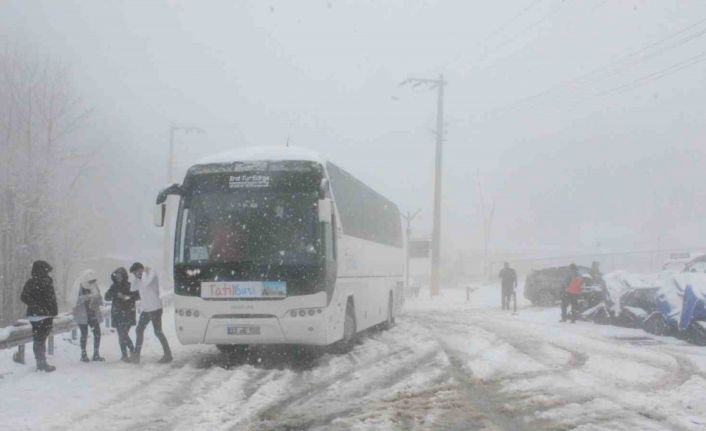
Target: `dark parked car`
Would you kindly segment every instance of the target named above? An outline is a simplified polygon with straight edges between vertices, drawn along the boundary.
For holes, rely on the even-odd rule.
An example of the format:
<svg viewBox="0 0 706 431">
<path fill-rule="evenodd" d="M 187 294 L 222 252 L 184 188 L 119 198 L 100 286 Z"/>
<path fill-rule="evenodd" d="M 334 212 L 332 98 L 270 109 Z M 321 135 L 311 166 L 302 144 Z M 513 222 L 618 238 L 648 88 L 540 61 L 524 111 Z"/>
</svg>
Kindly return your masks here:
<svg viewBox="0 0 706 431">
<path fill-rule="evenodd" d="M 570 269 L 568 265 L 562 267 L 548 268 L 534 271 L 528 275 L 525 282 L 524 295 L 534 306 L 552 306 L 560 302 L 563 288 L 566 281 L 570 274 Z M 592 276 L 592 269 L 584 266 L 578 266 L 579 275 L 586 276 L 587 281 L 584 286 L 583 293 L 579 302 L 579 308 L 582 310 L 589 308 L 604 301 L 606 296 L 602 279 L 599 273 L 598 277 Z"/>
</svg>

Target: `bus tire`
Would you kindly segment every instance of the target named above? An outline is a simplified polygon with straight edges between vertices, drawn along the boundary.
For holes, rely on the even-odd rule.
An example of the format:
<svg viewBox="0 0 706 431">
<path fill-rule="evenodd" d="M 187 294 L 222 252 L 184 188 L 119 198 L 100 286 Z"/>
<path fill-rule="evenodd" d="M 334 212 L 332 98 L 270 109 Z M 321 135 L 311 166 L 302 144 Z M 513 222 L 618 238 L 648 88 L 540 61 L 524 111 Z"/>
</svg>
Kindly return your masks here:
<svg viewBox="0 0 706 431">
<path fill-rule="evenodd" d="M 354 306 L 352 300 L 348 300 L 344 321 L 343 338 L 334 344 L 334 348 L 333 349 L 335 353 L 347 353 L 351 351 L 355 343 L 357 330 L 356 323 Z"/>
<path fill-rule="evenodd" d="M 393 312 L 393 305 L 394 307 L 393 300 L 393 294 L 394 293 L 390 292 L 388 300 L 387 315 L 386 321 L 381 325 L 383 330 L 387 330 L 391 329 L 394 325 L 395 322 Z"/>
</svg>

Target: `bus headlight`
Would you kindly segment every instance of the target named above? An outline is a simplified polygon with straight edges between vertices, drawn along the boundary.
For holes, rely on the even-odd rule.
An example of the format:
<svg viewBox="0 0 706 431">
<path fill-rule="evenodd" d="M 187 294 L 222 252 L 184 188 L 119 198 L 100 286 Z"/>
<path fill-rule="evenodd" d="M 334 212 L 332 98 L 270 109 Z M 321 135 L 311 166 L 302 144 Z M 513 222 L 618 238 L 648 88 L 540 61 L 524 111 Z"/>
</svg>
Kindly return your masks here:
<svg viewBox="0 0 706 431">
<path fill-rule="evenodd" d="M 324 309 L 320 308 L 309 308 L 307 309 L 296 309 L 288 311 L 285 315 L 286 316 L 288 315 L 292 317 L 304 317 L 308 315 L 310 317 L 314 316 L 317 314 L 322 314 Z"/>
<path fill-rule="evenodd" d="M 192 317 L 197 318 L 199 317 L 201 313 L 197 310 L 185 308 L 186 309 L 175 309 L 175 313 L 179 315 L 181 317 L 185 317 L 189 318 Z"/>
</svg>

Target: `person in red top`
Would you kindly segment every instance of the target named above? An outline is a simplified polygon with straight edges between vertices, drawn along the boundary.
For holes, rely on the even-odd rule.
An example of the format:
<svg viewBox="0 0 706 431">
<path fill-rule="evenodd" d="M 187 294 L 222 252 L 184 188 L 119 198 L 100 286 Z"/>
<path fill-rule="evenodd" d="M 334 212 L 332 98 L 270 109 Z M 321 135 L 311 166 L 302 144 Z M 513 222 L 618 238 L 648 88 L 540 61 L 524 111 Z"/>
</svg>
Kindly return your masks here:
<svg viewBox="0 0 706 431">
<path fill-rule="evenodd" d="M 570 266 L 570 275 L 567 279 L 563 287 L 561 307 L 561 322 L 566 322 L 567 316 L 568 306 L 571 305 L 571 322 L 575 323 L 578 305 L 578 298 L 582 292 L 583 284 L 583 278 L 579 275 L 577 267 L 573 262 Z"/>
</svg>

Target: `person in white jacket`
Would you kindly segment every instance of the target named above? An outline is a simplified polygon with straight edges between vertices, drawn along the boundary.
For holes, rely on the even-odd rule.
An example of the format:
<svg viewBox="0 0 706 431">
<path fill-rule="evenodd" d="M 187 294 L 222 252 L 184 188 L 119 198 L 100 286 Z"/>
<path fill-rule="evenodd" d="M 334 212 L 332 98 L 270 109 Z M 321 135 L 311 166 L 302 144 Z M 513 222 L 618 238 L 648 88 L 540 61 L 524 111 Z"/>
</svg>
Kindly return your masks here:
<svg viewBox="0 0 706 431">
<path fill-rule="evenodd" d="M 156 272 L 150 268 L 146 267 L 141 262 L 134 262 L 130 268 L 130 272 L 134 277 L 130 290 L 139 292 L 141 307 L 141 311 L 136 330 L 136 338 L 135 353 L 131 356 L 131 360 L 136 363 L 140 362 L 141 349 L 143 344 L 144 336 L 144 332 L 148 324 L 151 322 L 156 336 L 159 340 L 162 346 L 164 354 L 158 363 L 170 363 L 173 359 L 168 342 L 162 330 L 162 304 L 160 296 L 159 281 Z"/>
<path fill-rule="evenodd" d="M 100 348 L 101 334 L 100 323 L 101 317 L 101 307 L 103 303 L 95 272 L 89 269 L 81 273 L 74 283 L 74 290 L 77 294 L 77 300 L 73 310 L 73 316 L 75 321 L 78 325 L 80 330 L 81 362 L 90 362 L 86 350 L 89 325 L 93 333 L 93 343 L 94 347 L 92 361 L 104 361 L 99 352 Z"/>
</svg>

